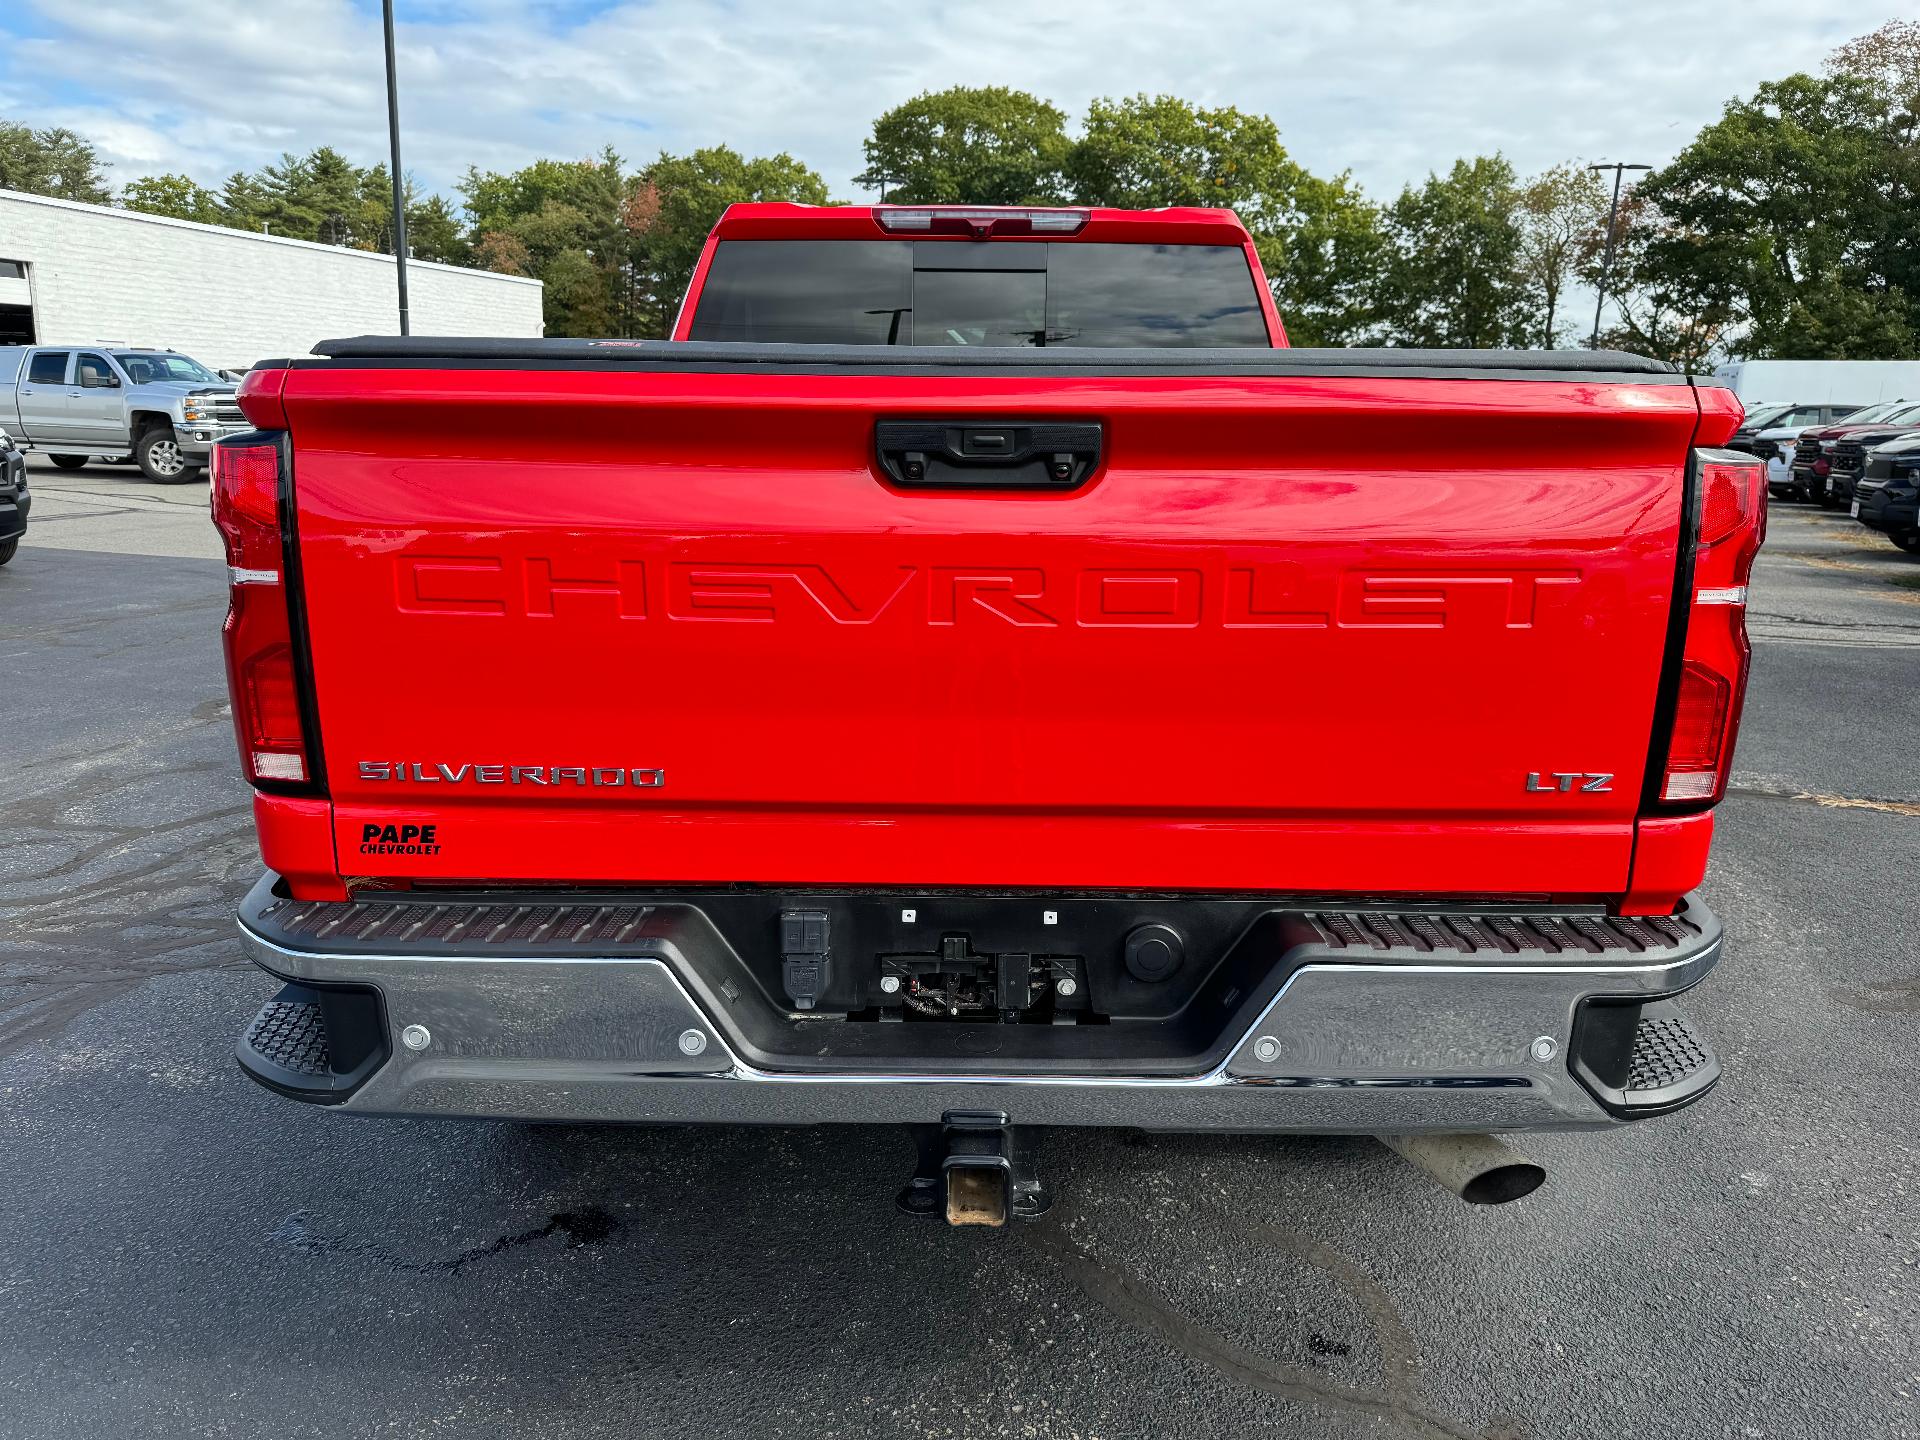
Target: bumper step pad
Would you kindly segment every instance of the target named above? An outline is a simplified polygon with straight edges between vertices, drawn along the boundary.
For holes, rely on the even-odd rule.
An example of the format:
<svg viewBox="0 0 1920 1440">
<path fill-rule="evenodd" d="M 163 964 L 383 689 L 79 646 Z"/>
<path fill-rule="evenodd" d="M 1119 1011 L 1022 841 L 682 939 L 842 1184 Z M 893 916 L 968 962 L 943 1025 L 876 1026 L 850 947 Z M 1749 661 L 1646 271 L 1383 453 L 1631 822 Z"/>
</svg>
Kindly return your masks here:
<svg viewBox="0 0 1920 1440">
<path fill-rule="evenodd" d="M 1609 1111 L 1622 1118 L 1636 1118 L 1677 1109 L 1703 1097 L 1720 1079 L 1721 1067 L 1706 1039 L 1670 998 L 1636 1005 L 1598 1004 L 1587 1005 L 1576 1030 L 1570 1066 L 1574 1074 Z"/>
<path fill-rule="evenodd" d="M 366 986 L 312 986 L 290 982 L 259 1011 L 238 1042 L 236 1057 L 243 1072 L 266 1087 L 287 1096 L 321 1104 L 338 1104 L 352 1094 L 389 1056 L 385 1017 L 378 992 Z"/>
<path fill-rule="evenodd" d="M 1575 915 L 1480 914 L 1406 911 L 1386 912 L 1307 911 L 1304 915 L 1330 947 L 1341 950 L 1392 952 L 1406 949 L 1425 954 L 1520 958 L 1566 957 L 1621 957 L 1663 953 L 1698 942 L 1704 929 L 1688 904 L 1674 916 L 1614 917 Z"/>
<path fill-rule="evenodd" d="M 1635 1030 L 1625 1094 L 1629 1109 L 1666 1108 L 1681 1097 L 1691 1098 L 1718 1079 L 1720 1064 L 1704 1038 L 1670 1001 L 1644 1007 Z"/>
<path fill-rule="evenodd" d="M 288 949 L 339 954 L 481 957 L 490 953 L 515 957 L 653 954 L 660 914 L 700 903 L 699 892 L 679 892 L 669 904 L 585 896 L 423 894 L 381 891 L 353 901 L 303 901 L 285 897 L 264 881 L 242 907 L 247 929 Z M 1289 919 L 1292 938 L 1313 940 L 1345 958 L 1403 959 L 1407 954 L 1521 963 L 1564 957 L 1572 962 L 1633 960 L 1699 948 L 1719 925 L 1690 899 L 1672 916 L 1631 917 L 1468 910 L 1371 909 L 1331 910 L 1309 906 L 1259 905 Z M 825 901 L 795 892 L 783 909 Z M 795 953 L 812 953 L 796 942 Z"/>
<path fill-rule="evenodd" d="M 276 998 L 263 1007 L 246 1032 L 244 1043 L 262 1063 L 302 1076 L 319 1077 L 329 1074 L 329 1051 L 326 1023 L 317 1000 L 287 1000 Z"/>
</svg>

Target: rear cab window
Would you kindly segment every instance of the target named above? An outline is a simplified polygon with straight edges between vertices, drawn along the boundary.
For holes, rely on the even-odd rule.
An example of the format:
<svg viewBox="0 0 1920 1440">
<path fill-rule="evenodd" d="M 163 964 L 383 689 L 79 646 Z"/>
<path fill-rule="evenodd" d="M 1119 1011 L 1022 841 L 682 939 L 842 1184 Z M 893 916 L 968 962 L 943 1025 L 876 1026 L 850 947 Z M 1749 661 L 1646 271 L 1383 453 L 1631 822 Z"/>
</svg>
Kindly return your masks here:
<svg viewBox="0 0 1920 1440">
<path fill-rule="evenodd" d="M 42 351 L 34 354 L 30 362 L 27 378 L 30 384 L 57 385 L 65 381 L 70 351 Z"/>
<path fill-rule="evenodd" d="M 1093 242 L 725 239 L 716 246 L 690 329 L 691 340 L 768 343 L 1018 347 L 1267 347 L 1271 346 L 1258 289 L 1244 252 L 1238 246 Z"/>
</svg>

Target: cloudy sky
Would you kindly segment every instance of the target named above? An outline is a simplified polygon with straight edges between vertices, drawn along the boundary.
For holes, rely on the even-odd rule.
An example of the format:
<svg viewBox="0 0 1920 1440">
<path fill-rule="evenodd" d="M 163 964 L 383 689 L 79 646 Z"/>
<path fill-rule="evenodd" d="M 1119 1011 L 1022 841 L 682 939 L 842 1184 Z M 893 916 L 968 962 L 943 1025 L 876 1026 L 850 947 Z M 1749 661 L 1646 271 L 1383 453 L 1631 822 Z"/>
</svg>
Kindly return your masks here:
<svg viewBox="0 0 1920 1440">
<path fill-rule="evenodd" d="M 1568 157 L 1664 162 L 1732 96 L 1794 69 L 1814 69 L 1832 46 L 1918 7 L 1913 0 L 1584 0 L 1315 0 L 991 0 L 913 4 L 863 0 L 398 0 L 405 162 L 421 183 L 448 190 L 468 164 L 509 169 L 541 155 L 579 157 L 610 143 L 630 161 L 722 142 L 752 154 L 787 150 L 820 170 L 840 197 L 853 199 L 867 125 L 882 110 L 928 88 L 995 82 L 1031 90 L 1077 115 L 1094 95 L 1160 92 L 1272 114 L 1295 158 L 1321 174 L 1347 169 L 1381 198 L 1460 155 L 1503 150 L 1525 173 Z M 96 141 L 118 182 L 153 171 L 183 171 L 208 184 L 291 151 L 330 143 L 364 164 L 385 157 L 379 0 L 250 0 L 244 4 L 145 0 L 0 0 L 0 118 L 73 127 Z"/>
</svg>

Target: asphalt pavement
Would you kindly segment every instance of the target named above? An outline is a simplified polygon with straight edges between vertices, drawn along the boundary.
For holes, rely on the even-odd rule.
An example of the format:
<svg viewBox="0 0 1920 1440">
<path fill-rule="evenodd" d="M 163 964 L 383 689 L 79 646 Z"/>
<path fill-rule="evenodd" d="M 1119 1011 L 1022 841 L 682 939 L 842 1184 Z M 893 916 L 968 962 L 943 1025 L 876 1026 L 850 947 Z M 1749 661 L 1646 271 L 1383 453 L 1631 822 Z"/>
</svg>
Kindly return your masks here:
<svg viewBox="0 0 1920 1440">
<path fill-rule="evenodd" d="M 950 1230 L 893 1214 L 911 1147 L 889 1130 L 614 1129 L 359 1119 L 290 1104 L 242 1078 L 233 1041 L 275 985 L 240 959 L 227 916 L 258 866 L 225 700 L 217 633 L 226 597 L 203 484 L 156 489 L 125 467 L 58 473 L 36 462 L 34 528 L 0 586 L 0 1436 L 986 1436 L 1838 1437 L 1920 1435 L 1920 939 L 1920 564 L 1841 518 L 1778 505 L 1754 587 L 1754 671 L 1735 790 L 1723 807 L 1707 898 L 1727 925 L 1727 959 L 1686 1007 L 1712 1034 L 1728 1074 L 1717 1092 L 1691 1110 L 1612 1133 L 1529 1138 L 1551 1179 L 1535 1196 L 1493 1211 L 1466 1208 L 1373 1142 L 1052 1133 L 1041 1155 L 1059 1200 L 1048 1219 L 1001 1234 Z"/>
</svg>

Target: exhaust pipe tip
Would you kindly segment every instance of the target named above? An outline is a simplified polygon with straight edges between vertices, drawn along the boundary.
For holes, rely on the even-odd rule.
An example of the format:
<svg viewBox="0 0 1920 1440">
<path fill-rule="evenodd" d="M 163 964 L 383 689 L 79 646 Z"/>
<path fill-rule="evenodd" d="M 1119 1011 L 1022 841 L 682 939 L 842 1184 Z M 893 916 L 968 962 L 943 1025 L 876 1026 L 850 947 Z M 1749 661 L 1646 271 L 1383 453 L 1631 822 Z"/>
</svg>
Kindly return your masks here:
<svg viewBox="0 0 1920 1440">
<path fill-rule="evenodd" d="M 1546 1180 L 1545 1168 L 1491 1135 L 1476 1134 L 1380 1135 L 1379 1140 L 1445 1188 L 1468 1203 L 1479 1206 L 1503 1205 L 1515 1201 L 1537 1190 Z"/>
<path fill-rule="evenodd" d="M 1490 1206 L 1506 1204 L 1522 1198 L 1539 1188 L 1547 1178 L 1544 1167 L 1523 1157 L 1517 1157 L 1512 1162 L 1492 1168 L 1473 1178 L 1459 1192 L 1461 1198 L 1470 1204 Z"/>
</svg>

